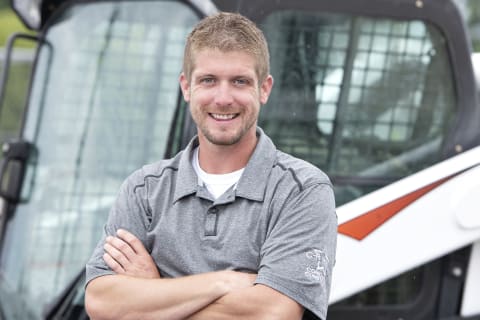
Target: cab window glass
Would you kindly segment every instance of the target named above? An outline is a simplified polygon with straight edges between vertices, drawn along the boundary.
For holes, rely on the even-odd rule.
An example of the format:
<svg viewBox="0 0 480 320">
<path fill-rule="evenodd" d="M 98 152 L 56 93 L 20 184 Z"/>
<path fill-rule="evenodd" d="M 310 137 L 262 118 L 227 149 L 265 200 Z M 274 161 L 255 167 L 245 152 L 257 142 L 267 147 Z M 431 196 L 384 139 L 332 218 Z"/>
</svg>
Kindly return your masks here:
<svg viewBox="0 0 480 320">
<path fill-rule="evenodd" d="M 262 24 L 269 42 L 271 53 L 271 72 L 275 79 L 275 89 L 267 106 L 262 109 L 260 124 L 273 139 L 279 148 L 315 164 L 329 174 L 335 183 L 337 204 L 345 203 L 431 165 L 441 159 L 443 141 L 454 117 L 456 100 L 447 51 L 443 37 L 436 28 L 421 21 L 412 20 L 404 21 L 334 14 L 293 11 L 280 11 L 269 15 Z"/>
<path fill-rule="evenodd" d="M 169 144 L 169 137 L 178 101 L 178 77 L 180 73 L 186 35 L 199 20 L 197 14 L 183 3 L 171 1 L 91 1 L 74 3 L 58 14 L 45 33 L 46 41 L 41 46 L 37 62 L 23 138 L 35 144 L 38 156 L 28 166 L 22 192 L 26 200 L 17 206 L 14 214 L 9 220 L 0 254 L 0 301 L 15 301 L 15 304 L 2 304 L 3 308 L 16 309 L 18 319 L 40 319 L 42 312 L 85 265 L 100 237 L 105 221 L 123 180 L 142 165 L 162 159 Z"/>
</svg>

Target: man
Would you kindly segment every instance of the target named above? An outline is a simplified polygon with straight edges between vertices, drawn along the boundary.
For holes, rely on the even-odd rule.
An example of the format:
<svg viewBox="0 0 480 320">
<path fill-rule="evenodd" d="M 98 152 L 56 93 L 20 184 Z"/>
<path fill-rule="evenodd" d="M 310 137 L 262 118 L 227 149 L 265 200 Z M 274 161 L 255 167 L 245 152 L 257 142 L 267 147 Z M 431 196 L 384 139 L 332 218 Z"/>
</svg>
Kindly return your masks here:
<svg viewBox="0 0 480 320">
<path fill-rule="evenodd" d="M 221 13 L 202 20 L 188 37 L 180 83 L 182 92 L 198 129 L 198 134 L 185 149 L 172 159 L 145 166 L 131 175 L 124 183 L 107 222 L 104 235 L 87 266 L 86 307 L 91 319 L 301 319 L 306 309 L 310 315 L 325 319 L 335 250 L 337 225 L 332 187 L 326 175 L 314 166 L 276 150 L 272 142 L 257 125 L 260 106 L 266 103 L 273 85 L 273 79 L 269 72 L 269 57 L 267 44 L 261 31 L 249 20 L 239 14 Z"/>
</svg>

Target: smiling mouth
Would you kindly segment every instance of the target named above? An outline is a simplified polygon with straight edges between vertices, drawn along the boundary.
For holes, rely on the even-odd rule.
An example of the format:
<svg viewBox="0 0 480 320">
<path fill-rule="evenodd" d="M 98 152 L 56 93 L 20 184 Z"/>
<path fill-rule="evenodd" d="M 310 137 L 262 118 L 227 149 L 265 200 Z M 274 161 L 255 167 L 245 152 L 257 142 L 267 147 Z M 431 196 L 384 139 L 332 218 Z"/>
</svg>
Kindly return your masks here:
<svg viewBox="0 0 480 320">
<path fill-rule="evenodd" d="M 220 114 L 210 113 L 209 115 L 216 120 L 222 120 L 220 121 L 230 120 L 234 119 L 239 114 Z"/>
</svg>

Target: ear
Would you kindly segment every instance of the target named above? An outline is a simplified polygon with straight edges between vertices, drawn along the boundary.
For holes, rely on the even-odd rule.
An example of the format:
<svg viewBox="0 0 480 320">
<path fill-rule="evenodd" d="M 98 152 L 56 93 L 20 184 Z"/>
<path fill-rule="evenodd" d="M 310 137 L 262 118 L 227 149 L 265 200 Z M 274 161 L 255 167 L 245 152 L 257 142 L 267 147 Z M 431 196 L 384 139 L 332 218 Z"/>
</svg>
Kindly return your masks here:
<svg viewBox="0 0 480 320">
<path fill-rule="evenodd" d="M 181 89 L 184 99 L 187 103 L 190 101 L 190 84 L 184 73 L 182 72 L 179 79 Z"/>
<path fill-rule="evenodd" d="M 270 75 L 268 75 L 262 83 L 260 87 L 260 103 L 262 104 L 266 104 L 267 102 L 273 86 L 274 81 L 272 76 Z"/>
</svg>

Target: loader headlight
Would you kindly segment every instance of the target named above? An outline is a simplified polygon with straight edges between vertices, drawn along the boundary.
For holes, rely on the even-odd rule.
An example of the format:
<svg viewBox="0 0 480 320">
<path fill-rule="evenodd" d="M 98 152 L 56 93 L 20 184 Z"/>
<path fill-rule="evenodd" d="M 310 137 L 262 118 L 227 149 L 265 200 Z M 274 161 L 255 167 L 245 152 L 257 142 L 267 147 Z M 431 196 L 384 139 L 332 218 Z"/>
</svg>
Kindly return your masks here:
<svg viewBox="0 0 480 320">
<path fill-rule="evenodd" d="M 41 8 L 42 0 L 12 0 L 12 6 L 14 10 L 26 26 L 31 29 L 38 30 L 41 25 Z"/>
</svg>

